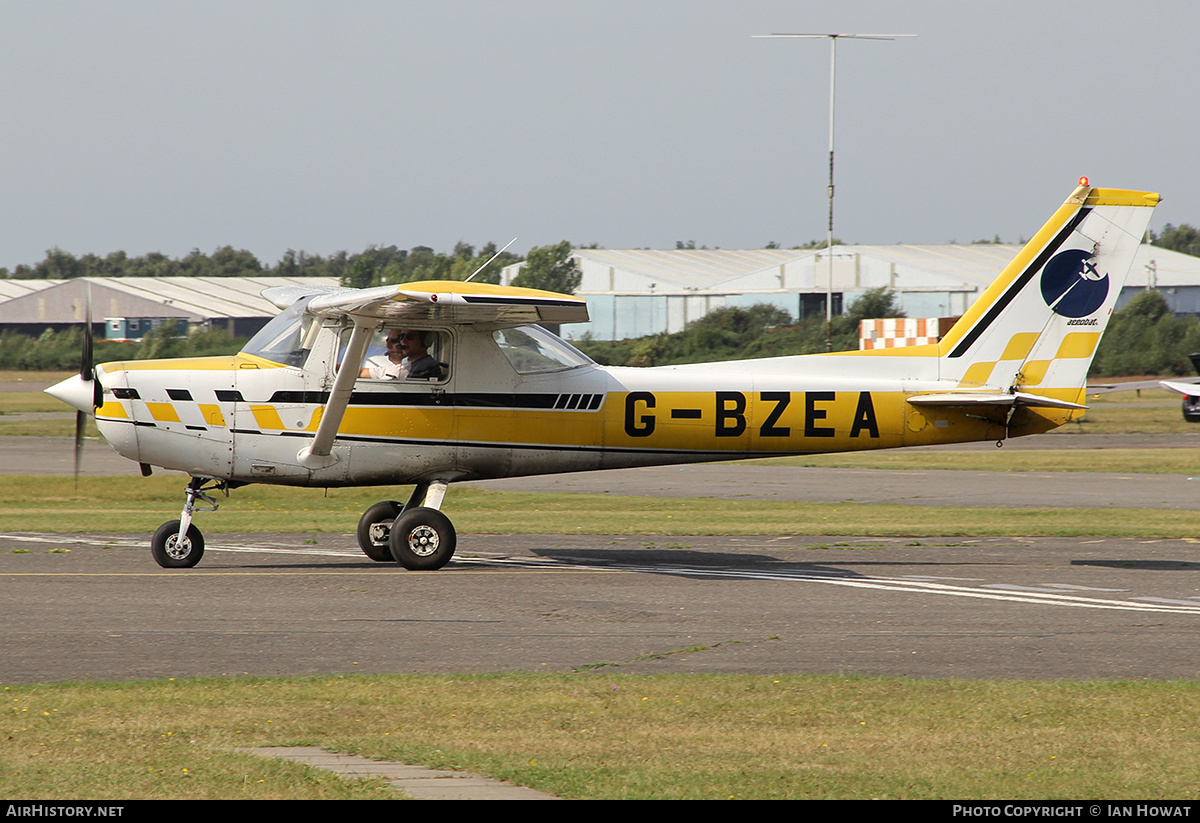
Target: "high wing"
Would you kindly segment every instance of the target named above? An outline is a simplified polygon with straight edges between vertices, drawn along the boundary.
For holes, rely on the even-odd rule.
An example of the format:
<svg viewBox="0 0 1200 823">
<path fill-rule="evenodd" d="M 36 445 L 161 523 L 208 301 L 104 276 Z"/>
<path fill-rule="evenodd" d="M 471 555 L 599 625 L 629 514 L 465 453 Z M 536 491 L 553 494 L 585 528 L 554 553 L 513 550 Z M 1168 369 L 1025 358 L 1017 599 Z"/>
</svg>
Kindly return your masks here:
<svg viewBox="0 0 1200 823">
<path fill-rule="evenodd" d="M 303 297 L 312 297 L 306 308 L 307 313 L 322 317 L 346 316 L 379 320 L 437 321 L 454 324 L 483 323 L 505 324 L 586 322 L 589 318 L 585 299 L 540 290 L 460 281 L 423 281 L 365 289 L 289 286 L 267 289 L 261 295 L 281 309 L 287 308 Z"/>
<path fill-rule="evenodd" d="M 540 290 L 461 281 L 422 281 L 367 289 L 317 287 L 308 291 L 304 287 L 288 286 L 264 290 L 263 297 L 285 309 L 299 300 L 306 300 L 305 313 L 326 318 L 344 316 L 353 320 L 354 327 L 342 364 L 311 444 L 300 451 L 298 459 L 301 464 L 313 468 L 331 465 L 337 461 L 332 446 L 351 396 L 373 332 L 385 321 L 427 322 L 432 321 L 454 324 L 518 325 L 532 323 L 587 322 L 588 314 L 585 299 Z"/>
</svg>

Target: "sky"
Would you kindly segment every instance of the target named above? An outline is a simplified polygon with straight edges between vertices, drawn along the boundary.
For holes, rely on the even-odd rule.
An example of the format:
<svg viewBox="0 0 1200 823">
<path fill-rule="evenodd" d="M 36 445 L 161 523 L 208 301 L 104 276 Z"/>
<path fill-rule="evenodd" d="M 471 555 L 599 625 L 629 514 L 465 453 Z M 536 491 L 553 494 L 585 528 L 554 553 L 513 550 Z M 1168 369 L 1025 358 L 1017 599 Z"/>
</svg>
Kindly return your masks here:
<svg viewBox="0 0 1200 823">
<path fill-rule="evenodd" d="M 893 41 L 841 40 L 837 48 L 834 235 L 846 242 L 868 244 L 1015 241 L 1031 237 L 1084 174 L 1098 186 L 1158 191 L 1165 197 L 1150 225 L 1200 223 L 1197 90 L 1200 5 L 1193 0 L 911 0 L 815 2 L 800 0 L 411 0 L 281 1 L 0 0 L 0 268 L 39 262 L 55 246 L 76 255 L 160 252 L 174 258 L 231 244 L 272 265 L 289 249 L 324 255 L 376 245 L 451 251 L 455 243 L 515 242 L 514 252 L 565 240 L 611 248 L 674 248 L 677 242 L 730 249 L 807 243 L 827 233 L 829 41 L 754 39 L 775 32 L 914 34 Z"/>
</svg>

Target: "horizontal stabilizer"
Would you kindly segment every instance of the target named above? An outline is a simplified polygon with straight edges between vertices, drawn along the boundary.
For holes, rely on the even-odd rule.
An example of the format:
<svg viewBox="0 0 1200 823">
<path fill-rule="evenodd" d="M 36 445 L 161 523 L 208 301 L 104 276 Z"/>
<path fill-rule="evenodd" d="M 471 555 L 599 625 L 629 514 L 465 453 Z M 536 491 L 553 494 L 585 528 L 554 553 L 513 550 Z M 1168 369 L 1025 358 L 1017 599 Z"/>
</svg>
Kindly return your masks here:
<svg viewBox="0 0 1200 823">
<path fill-rule="evenodd" d="M 1021 392 L 1010 393 L 1002 392 L 946 392 L 915 395 L 908 398 L 907 402 L 913 405 L 970 407 L 989 406 L 997 407 L 1020 406 L 1086 410 L 1086 405 L 1078 404 L 1049 397 Z"/>
<path fill-rule="evenodd" d="M 1158 385 L 1162 387 L 1185 395 L 1194 396 L 1200 395 L 1200 385 L 1183 381 L 1159 381 Z"/>
<path fill-rule="evenodd" d="M 1087 393 L 1096 395 L 1114 392 L 1131 391 L 1137 391 L 1152 389 L 1166 388 L 1183 393 L 1200 394 L 1200 387 L 1195 387 L 1188 391 L 1166 385 L 1165 381 L 1155 380 L 1131 381 L 1105 384 L 1089 383 L 1086 389 Z M 1167 381 L 1183 387 L 1187 384 L 1200 383 L 1200 376 L 1191 378 L 1184 378 L 1174 381 Z"/>
</svg>

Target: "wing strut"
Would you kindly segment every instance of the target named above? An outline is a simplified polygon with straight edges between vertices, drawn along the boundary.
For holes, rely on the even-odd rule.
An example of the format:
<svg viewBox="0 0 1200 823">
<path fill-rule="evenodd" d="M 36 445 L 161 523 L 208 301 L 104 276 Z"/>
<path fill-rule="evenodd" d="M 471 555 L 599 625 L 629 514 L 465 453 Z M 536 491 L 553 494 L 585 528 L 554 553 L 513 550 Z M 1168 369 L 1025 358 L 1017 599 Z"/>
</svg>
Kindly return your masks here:
<svg viewBox="0 0 1200 823">
<path fill-rule="evenodd" d="M 357 379 L 372 335 L 379 323 L 375 318 L 353 317 L 355 323 L 347 349 L 311 445 L 301 450 L 296 457 L 302 466 L 313 469 L 331 466 L 338 462 L 338 456 L 332 453 L 332 446 Z"/>
</svg>

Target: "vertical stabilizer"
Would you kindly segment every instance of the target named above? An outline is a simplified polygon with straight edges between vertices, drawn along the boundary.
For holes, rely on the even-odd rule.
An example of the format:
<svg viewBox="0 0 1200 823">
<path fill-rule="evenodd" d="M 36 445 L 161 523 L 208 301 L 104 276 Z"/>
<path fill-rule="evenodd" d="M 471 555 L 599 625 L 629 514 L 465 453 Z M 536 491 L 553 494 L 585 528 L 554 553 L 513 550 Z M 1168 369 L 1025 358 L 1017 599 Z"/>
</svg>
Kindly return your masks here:
<svg viewBox="0 0 1200 823">
<path fill-rule="evenodd" d="M 1123 286 L 1159 195 L 1145 192 L 1092 188 L 1084 181 L 939 343 L 941 379 L 957 381 L 961 389 L 985 388 L 1010 392 L 1017 391 L 1074 401 L 1081 395 L 1090 363 Z"/>
</svg>

